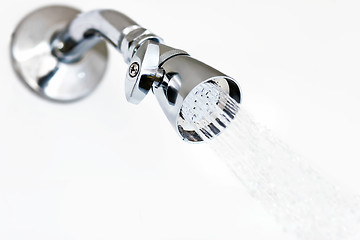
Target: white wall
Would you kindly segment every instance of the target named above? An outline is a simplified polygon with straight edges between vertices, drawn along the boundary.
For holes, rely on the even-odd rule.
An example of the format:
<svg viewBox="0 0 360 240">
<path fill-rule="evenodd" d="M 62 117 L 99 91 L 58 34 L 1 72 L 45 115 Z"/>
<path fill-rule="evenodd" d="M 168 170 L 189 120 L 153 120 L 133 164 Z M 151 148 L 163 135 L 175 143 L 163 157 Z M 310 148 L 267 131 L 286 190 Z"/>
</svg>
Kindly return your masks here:
<svg viewBox="0 0 360 240">
<path fill-rule="evenodd" d="M 10 36 L 18 21 L 31 10 L 41 6 L 58 3 L 50 0 L 12 0 L 2 4 L 0 11 L 1 42 L 0 51 L 0 240 L 41 239 L 119 239 L 136 240 L 140 239 L 179 240 L 291 239 L 272 218 L 263 207 L 253 200 L 222 162 L 214 157 L 205 145 L 190 145 L 182 142 L 167 122 L 154 97 L 149 95 L 141 105 L 136 106 L 126 103 L 123 84 L 126 67 L 120 55 L 112 49 L 110 63 L 104 81 L 92 95 L 78 103 L 61 105 L 42 100 L 27 90 L 13 72 L 9 58 Z M 360 103 L 359 85 L 360 79 L 360 18 L 358 1 L 313 0 L 297 1 L 276 0 L 206 1 L 120 1 L 106 0 L 91 2 L 83 0 L 74 1 L 62 0 L 61 4 L 71 5 L 84 10 L 99 8 L 111 8 L 124 12 L 165 39 L 168 44 L 182 49 L 239 80 L 244 94 L 243 103 L 258 121 L 266 125 L 298 152 L 309 159 L 318 170 L 335 184 L 360 195 L 359 181 Z"/>
</svg>

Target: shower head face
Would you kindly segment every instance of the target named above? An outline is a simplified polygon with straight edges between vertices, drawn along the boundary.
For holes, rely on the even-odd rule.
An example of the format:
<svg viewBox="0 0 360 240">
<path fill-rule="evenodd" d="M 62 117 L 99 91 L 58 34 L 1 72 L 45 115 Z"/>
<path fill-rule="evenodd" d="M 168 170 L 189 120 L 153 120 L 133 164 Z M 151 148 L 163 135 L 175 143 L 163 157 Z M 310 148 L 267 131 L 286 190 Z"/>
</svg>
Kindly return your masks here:
<svg viewBox="0 0 360 240">
<path fill-rule="evenodd" d="M 186 141 L 195 142 L 200 142 L 211 139 L 219 134 L 228 127 L 228 126 L 235 117 L 238 110 L 238 104 L 240 103 L 240 99 L 235 99 L 230 96 L 231 92 L 227 81 L 232 81 L 232 79 L 227 79 L 222 77 L 220 78 L 215 78 L 204 82 L 195 87 L 187 96 L 183 102 L 177 121 L 177 129 L 182 138 Z"/>
<path fill-rule="evenodd" d="M 164 73 L 163 80 L 160 85 L 153 87 L 153 92 L 157 98 L 165 114 L 172 125 L 185 142 L 201 142 L 212 138 L 220 134 L 230 123 L 235 116 L 241 99 L 240 87 L 236 81 L 217 70 L 189 56 L 184 55 L 180 55 L 171 58 L 160 65 Z"/>
</svg>

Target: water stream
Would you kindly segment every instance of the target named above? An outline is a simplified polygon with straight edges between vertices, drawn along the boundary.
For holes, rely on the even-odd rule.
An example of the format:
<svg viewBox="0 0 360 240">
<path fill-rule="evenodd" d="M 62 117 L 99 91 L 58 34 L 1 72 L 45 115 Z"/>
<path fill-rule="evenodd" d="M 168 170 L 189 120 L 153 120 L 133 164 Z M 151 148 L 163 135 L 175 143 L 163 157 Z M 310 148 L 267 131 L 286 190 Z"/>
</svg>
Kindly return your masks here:
<svg viewBox="0 0 360 240">
<path fill-rule="evenodd" d="M 341 191 L 327 181 L 304 160 L 295 153 L 285 144 L 275 137 L 271 132 L 254 121 L 250 114 L 222 91 L 216 88 L 215 84 L 205 84 L 194 91 L 193 100 L 188 101 L 194 105 L 185 107 L 185 118 L 192 123 L 197 132 L 204 139 L 211 139 L 208 143 L 210 148 L 214 150 L 220 159 L 225 162 L 252 196 L 264 206 L 288 232 L 294 233 L 298 238 L 306 240 L 360 240 L 360 202 L 358 198 Z M 206 101 L 206 95 L 202 94 L 209 94 L 219 101 Z M 218 136 L 213 138 L 218 132 L 223 130 L 227 129 Z M 205 97 L 199 98 L 199 94 Z"/>
<path fill-rule="evenodd" d="M 239 108 L 236 118 L 224 133 L 209 142 L 210 147 L 216 152 L 220 159 L 226 163 L 253 197 L 262 203 L 286 230 L 295 234 L 301 239 L 312 240 L 340 240 L 351 239 L 356 240 L 360 239 L 360 202 L 358 198 L 350 195 L 336 188 L 309 166 L 307 162 L 301 158 L 288 147 L 274 136 L 271 132 L 263 127 L 259 126 L 244 109 Z"/>
</svg>

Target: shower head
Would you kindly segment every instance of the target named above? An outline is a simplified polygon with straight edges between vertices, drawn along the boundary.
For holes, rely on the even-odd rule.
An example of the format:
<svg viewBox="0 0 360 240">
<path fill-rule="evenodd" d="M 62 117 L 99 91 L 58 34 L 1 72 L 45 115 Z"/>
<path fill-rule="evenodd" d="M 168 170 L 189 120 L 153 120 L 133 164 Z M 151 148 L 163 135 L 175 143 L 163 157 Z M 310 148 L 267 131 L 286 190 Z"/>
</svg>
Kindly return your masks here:
<svg viewBox="0 0 360 240">
<path fill-rule="evenodd" d="M 171 124 L 183 139 L 190 142 L 200 142 L 214 137 L 222 132 L 236 115 L 241 98 L 239 85 L 234 79 L 207 65 L 191 57 L 187 52 L 167 46 L 160 37 L 141 27 L 127 16 L 112 10 L 97 10 L 81 14 L 76 10 L 71 8 L 58 6 L 52 6 L 37 10 L 31 13 L 21 21 L 13 35 L 12 44 L 12 55 L 14 68 L 27 85 L 37 93 L 48 99 L 61 102 L 74 101 L 87 95 L 97 86 L 103 75 L 107 61 L 107 50 L 103 39 L 109 42 L 123 54 L 125 62 L 129 64 L 125 81 L 125 92 L 127 100 L 132 103 L 139 104 L 151 89 Z M 38 27 L 34 33 L 31 28 L 35 23 Z"/>
<path fill-rule="evenodd" d="M 213 68 L 189 56 L 186 52 L 149 40 L 141 46 L 130 61 L 125 83 L 127 100 L 130 102 L 137 104 L 142 101 L 151 88 L 165 114 L 173 127 L 185 141 L 198 142 L 209 139 L 221 133 L 236 115 L 237 110 L 227 111 L 228 106 L 237 106 L 240 102 L 241 98 L 240 89 L 236 81 Z"/>
<path fill-rule="evenodd" d="M 186 141 L 195 142 L 199 142 L 210 139 L 220 134 L 229 125 L 236 115 L 238 111 L 238 104 L 241 99 L 235 100 L 239 96 L 236 87 L 235 94 L 229 85 L 233 84 L 232 79 L 227 79 L 223 77 L 217 77 L 205 81 L 196 86 L 184 99 L 176 120 L 175 122 L 175 128 L 183 139 Z"/>
</svg>

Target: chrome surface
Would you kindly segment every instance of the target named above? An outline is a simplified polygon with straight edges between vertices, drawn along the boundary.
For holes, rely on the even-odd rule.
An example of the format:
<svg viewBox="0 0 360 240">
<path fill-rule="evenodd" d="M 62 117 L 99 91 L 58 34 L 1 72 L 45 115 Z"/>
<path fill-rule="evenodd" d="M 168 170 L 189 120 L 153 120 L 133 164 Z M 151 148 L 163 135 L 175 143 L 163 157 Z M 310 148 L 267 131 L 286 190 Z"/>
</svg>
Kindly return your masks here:
<svg viewBox="0 0 360 240">
<path fill-rule="evenodd" d="M 142 44 L 135 54 L 131 60 L 130 66 L 127 72 L 125 80 L 125 92 L 127 100 L 132 103 L 137 104 L 141 102 L 147 94 L 152 87 L 154 81 L 160 81 L 162 78 L 162 74 L 158 72 L 160 50 L 159 46 L 151 41 L 147 41 L 146 43 Z M 138 68 L 135 75 L 136 68 Z"/>
<path fill-rule="evenodd" d="M 164 73 L 163 68 L 159 67 L 167 60 L 175 56 L 180 55 L 189 55 L 184 51 L 175 49 L 151 40 L 147 40 L 142 44 L 131 59 L 130 62 L 130 66 L 126 75 L 125 82 L 125 92 L 127 100 L 133 104 L 137 104 L 141 102 L 145 97 L 149 91 L 153 86 L 157 86 L 163 81 Z M 138 68 L 138 72 L 134 75 L 134 68 Z"/>
<path fill-rule="evenodd" d="M 171 124 L 178 133 L 185 141 L 196 142 L 200 142 L 204 140 L 201 138 L 194 137 L 196 133 L 194 131 L 180 115 L 180 111 L 187 96 L 192 90 L 202 83 L 212 81 L 216 83 L 219 87 L 238 103 L 241 101 L 241 96 L 240 87 L 234 79 L 207 65 L 187 55 L 177 55 L 164 62 L 161 66 L 164 72 L 163 80 L 159 86 L 153 88 L 153 91 L 160 105 Z"/>
<path fill-rule="evenodd" d="M 123 35 L 120 39 L 120 52 L 122 53 L 124 60 L 127 64 L 130 63 L 131 59 L 143 43 L 144 43 L 148 40 L 151 40 L 155 42 L 159 43 L 163 42 L 161 38 L 153 34 L 149 31 L 148 30 L 138 26 L 132 26 L 124 30 L 125 35 L 124 33 Z"/>
<path fill-rule="evenodd" d="M 54 54 L 60 59 L 65 62 L 73 62 L 79 59 L 90 49 L 103 40 L 107 41 L 123 54 L 125 61 L 128 63 L 133 54 L 140 45 L 146 40 L 151 39 L 160 43 L 160 38 L 146 29 L 143 28 L 134 21 L 125 15 L 117 11 L 104 9 L 105 10 L 96 10 L 79 14 L 75 19 L 71 21 L 65 29 L 57 34 L 52 44 Z"/>
<path fill-rule="evenodd" d="M 123 55 L 125 62 L 129 64 L 125 79 L 125 94 L 128 101 L 137 104 L 141 102 L 150 90 L 152 90 L 165 114 L 173 127 L 185 141 L 194 142 L 202 142 L 204 138 L 196 134 L 192 124 L 195 114 L 191 107 L 197 100 L 196 89 L 200 88 L 207 89 L 213 86 L 230 98 L 235 104 L 240 103 L 241 99 L 240 87 L 234 79 L 207 65 L 191 57 L 184 51 L 163 44 L 162 39 L 148 30 L 140 26 L 133 20 L 121 13 L 113 10 L 98 10 L 82 13 L 75 9 L 61 6 L 50 6 L 38 10 L 31 13 L 20 22 L 13 35 L 11 48 L 14 68 L 27 85 L 37 93 L 49 99 L 63 102 L 76 100 L 89 94 L 99 83 L 104 73 L 107 63 L 107 50 L 104 42 L 109 42 Z M 205 102 L 213 106 L 219 99 Z M 189 113 L 188 117 L 183 117 L 182 110 Z M 204 130 L 213 125 L 201 125 Z M 219 131 L 215 131 L 212 136 L 217 135 Z M 186 101 L 189 94 L 191 100 Z"/>
<path fill-rule="evenodd" d="M 127 100 L 133 104 L 137 104 L 141 102 L 145 97 L 151 88 L 156 87 L 163 81 L 164 73 L 163 68 L 160 67 L 163 63 L 169 59 L 178 55 L 188 55 L 185 51 L 172 48 L 163 44 L 149 40 L 148 40 L 142 44 L 131 59 L 130 62 L 130 66 L 126 75 L 125 84 L 125 92 Z M 139 66 L 139 74 L 132 74 L 133 69 L 132 66 Z"/>
<path fill-rule="evenodd" d="M 55 33 L 65 28 L 67 24 L 79 14 L 78 10 L 72 8 L 60 6 L 52 6 L 39 9 L 26 16 L 17 26 L 13 34 L 11 44 L 11 52 L 13 67 L 23 81 L 37 94 L 51 100 L 64 102 L 77 100 L 86 96 L 94 90 L 103 77 L 107 63 L 107 50 L 105 43 L 100 43 L 86 53 L 79 61 L 69 64 L 61 62 L 58 58 L 53 55 L 50 43 Z"/>
<path fill-rule="evenodd" d="M 126 16 L 118 12 L 111 10 L 96 10 L 88 12 L 82 13 L 76 16 L 71 22 L 69 20 L 67 28 L 57 33 L 52 44 L 54 53 L 60 60 L 67 62 L 72 62 L 81 58 L 86 52 L 97 44 L 104 38 L 112 45 L 119 49 L 119 40 L 122 36 L 122 31 L 130 26 L 138 26 L 135 22 Z"/>
</svg>

